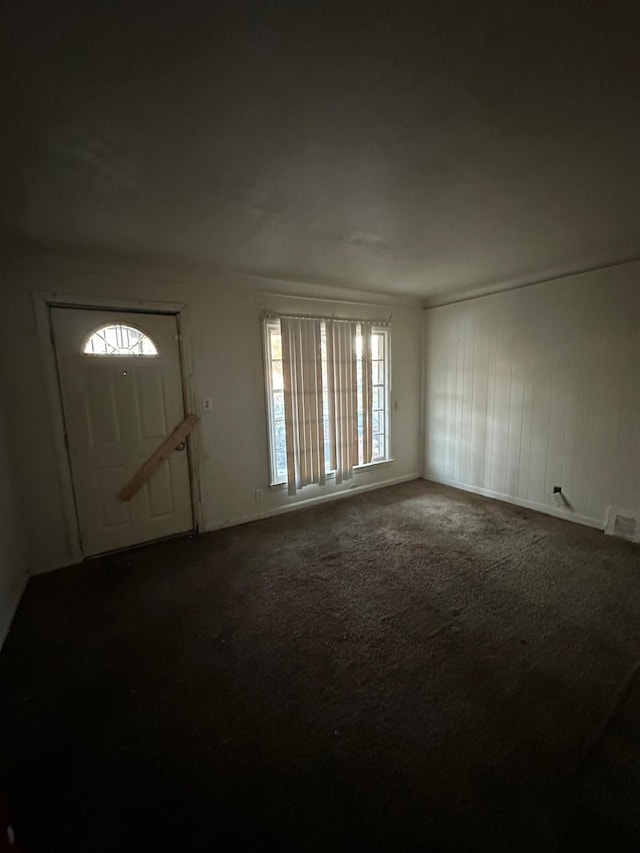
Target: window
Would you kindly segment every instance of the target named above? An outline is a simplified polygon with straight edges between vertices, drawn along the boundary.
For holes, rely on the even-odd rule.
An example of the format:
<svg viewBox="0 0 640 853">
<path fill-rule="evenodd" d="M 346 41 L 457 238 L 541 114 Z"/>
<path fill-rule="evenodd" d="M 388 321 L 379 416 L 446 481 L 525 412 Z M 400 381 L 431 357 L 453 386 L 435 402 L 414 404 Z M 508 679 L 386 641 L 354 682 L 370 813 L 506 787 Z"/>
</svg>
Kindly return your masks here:
<svg viewBox="0 0 640 853">
<path fill-rule="evenodd" d="M 267 351 L 267 360 L 268 412 L 270 427 L 271 479 L 272 483 L 285 483 L 287 479 L 287 463 L 285 421 L 283 366 L 282 359 L 282 345 L 279 321 L 266 323 L 265 336 Z"/>
<path fill-rule="evenodd" d="M 121 324 L 113 324 L 101 327 L 91 334 L 84 344 L 84 353 L 89 355 L 108 356 L 158 356 L 157 348 L 152 340 L 140 330 L 130 326 Z"/>
<path fill-rule="evenodd" d="M 380 461 L 388 457 L 388 408 L 387 401 L 388 393 L 387 364 L 388 330 L 374 328 L 372 332 L 371 346 L 372 382 L 372 435 L 373 445 L 372 462 Z M 362 340 L 359 336 L 356 340 L 357 356 L 358 418 L 359 455 L 361 461 L 363 457 L 363 406 L 362 383 Z"/>
<path fill-rule="evenodd" d="M 264 320 L 264 330 L 267 402 L 269 430 L 271 485 L 287 483 L 287 441 L 286 437 L 283 362 L 280 320 Z M 389 329 L 375 326 L 372 331 L 371 353 L 372 385 L 371 417 L 372 421 L 372 464 L 389 459 Z M 329 431 L 329 410 L 326 327 L 322 322 L 321 342 L 324 450 L 326 470 L 331 473 L 331 451 Z M 358 450 L 359 464 L 363 465 L 364 453 L 364 419 L 362 360 L 362 339 L 359 325 L 356 341 Z"/>
</svg>

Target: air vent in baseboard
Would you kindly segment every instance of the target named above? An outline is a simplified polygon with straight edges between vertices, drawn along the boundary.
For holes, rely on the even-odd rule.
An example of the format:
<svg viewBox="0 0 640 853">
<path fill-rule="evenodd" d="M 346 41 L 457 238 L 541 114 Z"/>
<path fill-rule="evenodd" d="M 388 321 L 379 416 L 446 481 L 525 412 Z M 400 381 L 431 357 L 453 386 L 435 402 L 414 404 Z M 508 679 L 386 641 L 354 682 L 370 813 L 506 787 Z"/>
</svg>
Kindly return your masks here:
<svg viewBox="0 0 640 853">
<path fill-rule="evenodd" d="M 619 537 L 636 543 L 640 543 L 640 515 L 636 512 L 613 507 L 608 508 L 605 530 L 606 534 Z"/>
</svg>

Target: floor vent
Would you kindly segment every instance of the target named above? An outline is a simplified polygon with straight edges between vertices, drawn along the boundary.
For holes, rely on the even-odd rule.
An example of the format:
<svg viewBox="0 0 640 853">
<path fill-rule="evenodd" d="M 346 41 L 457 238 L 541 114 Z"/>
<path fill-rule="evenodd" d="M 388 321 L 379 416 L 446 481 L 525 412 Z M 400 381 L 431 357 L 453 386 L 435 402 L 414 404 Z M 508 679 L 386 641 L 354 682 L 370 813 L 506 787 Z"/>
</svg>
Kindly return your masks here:
<svg viewBox="0 0 640 853">
<path fill-rule="evenodd" d="M 605 533 L 637 543 L 640 542 L 640 518 L 637 513 L 631 511 L 610 507 L 607 513 L 607 520 L 605 528 Z"/>
</svg>

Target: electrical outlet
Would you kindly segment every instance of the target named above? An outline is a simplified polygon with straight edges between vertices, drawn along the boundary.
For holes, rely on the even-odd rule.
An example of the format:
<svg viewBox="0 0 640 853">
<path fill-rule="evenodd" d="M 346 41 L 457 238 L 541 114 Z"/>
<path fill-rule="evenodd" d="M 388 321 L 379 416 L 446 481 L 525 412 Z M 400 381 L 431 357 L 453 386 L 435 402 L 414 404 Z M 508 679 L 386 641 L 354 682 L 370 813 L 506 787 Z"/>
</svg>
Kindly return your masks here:
<svg viewBox="0 0 640 853">
<path fill-rule="evenodd" d="M 206 397 L 204 398 L 203 399 L 203 411 L 211 411 L 213 407 L 213 402 L 211 397 Z"/>
<path fill-rule="evenodd" d="M 259 488 L 255 490 L 255 501 L 258 502 L 262 501 L 264 496 L 264 490 Z"/>
</svg>

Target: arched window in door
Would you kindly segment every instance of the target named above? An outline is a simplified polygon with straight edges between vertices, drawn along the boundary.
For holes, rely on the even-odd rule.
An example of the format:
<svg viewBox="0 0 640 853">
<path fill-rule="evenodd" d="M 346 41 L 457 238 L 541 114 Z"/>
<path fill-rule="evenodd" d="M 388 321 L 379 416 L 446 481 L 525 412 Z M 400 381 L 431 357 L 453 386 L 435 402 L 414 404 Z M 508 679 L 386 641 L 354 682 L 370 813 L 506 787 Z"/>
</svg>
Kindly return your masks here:
<svg viewBox="0 0 640 853">
<path fill-rule="evenodd" d="M 108 324 L 97 329 L 86 339 L 83 351 L 87 355 L 108 356 L 131 356 L 152 357 L 158 355 L 158 350 L 152 339 L 140 330 L 129 325 L 121 324 Z"/>
</svg>

